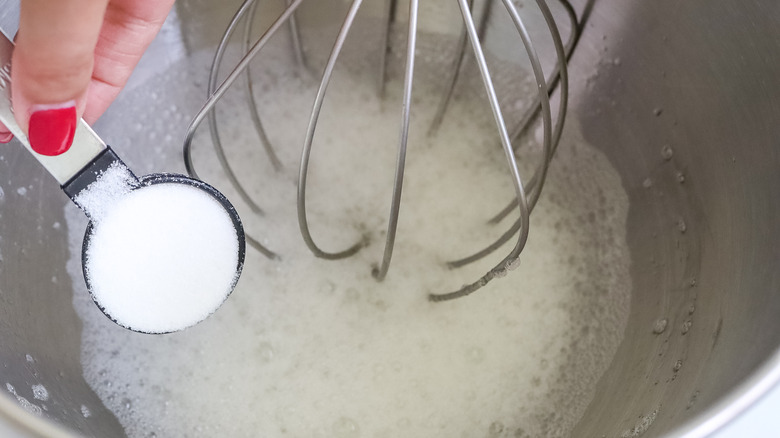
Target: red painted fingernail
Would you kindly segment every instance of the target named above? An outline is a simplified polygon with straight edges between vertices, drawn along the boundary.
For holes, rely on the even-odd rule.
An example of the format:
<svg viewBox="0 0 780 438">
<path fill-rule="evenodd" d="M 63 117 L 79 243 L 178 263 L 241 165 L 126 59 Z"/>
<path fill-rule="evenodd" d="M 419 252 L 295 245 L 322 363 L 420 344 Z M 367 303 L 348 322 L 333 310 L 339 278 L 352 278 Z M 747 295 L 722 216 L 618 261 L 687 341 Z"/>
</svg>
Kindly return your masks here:
<svg viewBox="0 0 780 438">
<path fill-rule="evenodd" d="M 77 123 L 75 102 L 71 101 L 63 104 L 53 105 L 33 105 L 31 112 L 28 134 L 30 145 L 34 151 L 40 154 L 50 156 L 60 155 L 69 149 L 73 140 Z"/>
<path fill-rule="evenodd" d="M 9 132 L 4 132 L 6 133 L 0 133 L 0 143 L 4 143 L 3 144 L 10 142 L 14 137 L 13 134 Z"/>
</svg>

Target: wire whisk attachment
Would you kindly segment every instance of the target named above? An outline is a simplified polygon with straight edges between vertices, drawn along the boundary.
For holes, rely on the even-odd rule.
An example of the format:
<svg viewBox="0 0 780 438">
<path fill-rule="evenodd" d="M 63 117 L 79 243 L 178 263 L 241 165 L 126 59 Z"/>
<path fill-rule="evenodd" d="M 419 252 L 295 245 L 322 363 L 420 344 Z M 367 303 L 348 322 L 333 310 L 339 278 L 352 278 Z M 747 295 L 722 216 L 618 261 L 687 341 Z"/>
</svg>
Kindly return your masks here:
<svg viewBox="0 0 780 438">
<path fill-rule="evenodd" d="M 455 0 L 460 13 L 461 28 L 446 85 L 428 133 L 435 136 L 448 109 L 465 67 L 473 62 L 479 72 L 512 183 L 514 196 L 505 208 L 487 222 L 495 226 L 510 216 L 516 216 L 510 226 L 491 244 L 469 256 L 447 262 L 447 266 L 454 269 L 473 263 L 493 253 L 514 238 L 515 242 L 508 254 L 477 280 L 449 293 L 429 294 L 429 300 L 439 302 L 467 296 L 517 267 L 529 234 L 530 215 L 539 200 L 550 165 L 561 137 L 566 115 L 569 93 L 567 63 L 575 48 L 582 25 L 572 5 L 566 0 L 557 0 L 568 19 L 568 40 L 564 43 L 555 18 L 545 0 L 535 0 L 554 47 L 555 63 L 547 78 L 534 43 L 514 0 Z M 284 9 L 264 32 L 250 46 L 253 20 L 259 0 L 245 0 L 233 17 L 218 45 L 210 70 L 207 101 L 188 126 L 183 148 L 185 166 L 190 176 L 197 178 L 192 157 L 192 142 L 196 129 L 207 119 L 216 156 L 228 179 L 244 202 L 257 214 L 264 214 L 263 210 L 250 196 L 233 171 L 223 148 L 214 107 L 243 73 L 248 110 L 266 155 L 274 169 L 280 170 L 282 165 L 270 140 L 257 109 L 249 70 L 251 61 L 263 50 L 274 35 L 286 30 L 298 69 L 312 76 L 296 13 L 304 0 L 286 0 Z M 523 50 L 530 64 L 536 90 L 532 103 L 519 120 L 510 123 L 503 112 L 484 49 L 485 35 L 492 17 L 505 12 L 522 42 Z M 322 259 L 337 260 L 352 256 L 366 247 L 369 241 L 365 237 L 342 249 L 334 251 L 323 249 L 312 234 L 306 202 L 310 161 L 317 126 L 336 64 L 364 0 L 352 0 L 340 26 L 321 74 L 303 142 L 297 177 L 297 217 L 300 234 L 311 253 Z M 387 276 L 395 248 L 406 164 L 417 48 L 419 0 L 406 0 L 408 4 L 405 43 L 399 129 L 395 170 L 383 251 L 380 262 L 372 268 L 372 276 L 380 281 Z M 399 0 L 385 0 L 385 25 L 379 29 L 380 37 L 377 95 L 384 96 L 388 75 L 394 30 L 399 8 Z M 542 156 L 529 179 L 522 179 L 516 155 L 519 140 L 539 118 L 542 126 Z M 220 84 L 217 79 L 227 45 L 243 21 L 242 45 L 243 57 Z M 277 259 L 279 255 L 248 235 L 248 244 L 270 258 Z M 553 123 L 551 96 L 558 90 L 557 113 Z"/>
</svg>

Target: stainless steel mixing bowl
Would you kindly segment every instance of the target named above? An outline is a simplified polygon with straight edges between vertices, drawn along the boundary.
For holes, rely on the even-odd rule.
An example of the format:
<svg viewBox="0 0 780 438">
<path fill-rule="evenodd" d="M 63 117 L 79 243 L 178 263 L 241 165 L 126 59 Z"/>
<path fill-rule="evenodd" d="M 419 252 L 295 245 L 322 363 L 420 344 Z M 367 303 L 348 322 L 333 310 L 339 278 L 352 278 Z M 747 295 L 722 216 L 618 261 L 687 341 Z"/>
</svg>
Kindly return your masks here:
<svg viewBox="0 0 780 438">
<path fill-rule="evenodd" d="M 632 430 L 645 436 L 704 436 L 730 421 L 780 379 L 780 122 L 780 3 L 769 0 L 743 1 L 707 0 L 635 2 L 599 0 L 577 4 L 589 20 L 571 63 L 572 91 L 570 118 L 582 128 L 585 141 L 603 150 L 620 174 L 631 205 L 627 224 L 633 286 L 630 316 L 622 344 L 599 382 L 596 395 L 572 435 L 579 437 L 613 437 Z M 20 146 L 11 144 L 0 150 L 0 187 L 0 356 L 0 434 L 4 436 L 124 436 L 121 426 L 95 395 L 82 378 L 79 350 L 81 323 L 73 309 L 71 283 L 65 268 L 68 253 L 63 206 L 68 200 Z M 195 0 L 176 4 L 177 19 L 170 22 L 138 70 L 129 88 L 135 87 L 199 45 L 214 44 L 237 3 Z M 26 412 L 17 401 L 33 399 L 31 384 L 42 383 L 51 395 L 42 418 Z M 96 128 L 109 138 L 116 124 L 132 122 L 134 112 L 124 109 L 121 98 Z M 15 8 L 5 5 L 2 26 L 13 31 Z M 653 332 L 660 318 L 666 318 L 666 327 L 660 335 Z M 88 419 L 80 409 L 84 402 L 93 407 Z M 133 159 L 139 167 L 144 153 Z"/>
</svg>

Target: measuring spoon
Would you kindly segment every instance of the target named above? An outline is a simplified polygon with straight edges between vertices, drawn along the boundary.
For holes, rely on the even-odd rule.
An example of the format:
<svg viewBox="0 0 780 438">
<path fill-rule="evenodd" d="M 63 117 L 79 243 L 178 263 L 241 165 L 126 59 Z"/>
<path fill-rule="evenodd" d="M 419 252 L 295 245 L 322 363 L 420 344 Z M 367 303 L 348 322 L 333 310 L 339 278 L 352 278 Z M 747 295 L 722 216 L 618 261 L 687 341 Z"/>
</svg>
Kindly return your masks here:
<svg viewBox="0 0 780 438">
<path fill-rule="evenodd" d="M 206 183 L 179 174 L 154 174 L 137 178 L 111 148 L 107 146 L 83 120 L 79 121 L 71 148 L 58 156 L 47 156 L 36 153 L 14 118 L 10 93 L 10 77 L 13 43 L 0 31 L 0 120 L 61 186 L 62 190 L 90 219 L 82 246 L 82 269 L 89 294 L 100 310 L 114 322 L 130 330 L 145 333 L 170 333 L 196 324 L 214 312 L 232 292 L 242 271 L 245 255 L 245 236 L 241 221 L 235 209 L 224 195 Z M 213 259 L 220 254 L 228 256 Z"/>
</svg>

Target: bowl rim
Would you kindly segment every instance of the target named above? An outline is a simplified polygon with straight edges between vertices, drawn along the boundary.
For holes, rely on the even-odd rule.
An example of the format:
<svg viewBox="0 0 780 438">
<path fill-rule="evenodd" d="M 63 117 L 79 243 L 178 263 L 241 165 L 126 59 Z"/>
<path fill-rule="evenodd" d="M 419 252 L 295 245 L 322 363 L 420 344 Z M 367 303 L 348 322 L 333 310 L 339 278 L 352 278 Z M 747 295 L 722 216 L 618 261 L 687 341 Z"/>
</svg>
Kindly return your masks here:
<svg viewBox="0 0 780 438">
<path fill-rule="evenodd" d="M 719 431 L 742 415 L 763 398 L 773 389 L 780 386 L 780 346 L 774 352 L 767 357 L 765 361 L 749 374 L 745 379 L 730 390 L 712 405 L 692 418 L 682 423 L 679 427 L 667 434 L 667 438 L 702 438 L 707 437 Z"/>
</svg>

